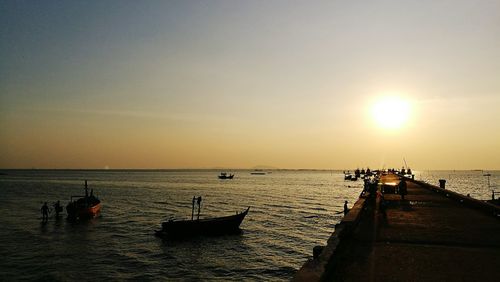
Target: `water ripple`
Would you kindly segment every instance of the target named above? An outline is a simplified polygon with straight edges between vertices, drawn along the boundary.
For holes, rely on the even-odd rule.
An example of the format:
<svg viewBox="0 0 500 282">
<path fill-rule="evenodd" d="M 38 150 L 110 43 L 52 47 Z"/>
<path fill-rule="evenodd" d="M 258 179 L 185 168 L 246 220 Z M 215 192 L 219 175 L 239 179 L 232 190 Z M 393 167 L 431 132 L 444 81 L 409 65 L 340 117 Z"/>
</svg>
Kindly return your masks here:
<svg viewBox="0 0 500 282">
<path fill-rule="evenodd" d="M 142 281 L 159 280 L 173 281 L 226 280 L 282 281 L 289 280 L 302 263 L 312 255 L 312 247 L 324 243 L 342 216 L 336 213 L 342 210 L 344 201 L 354 202 L 361 188 L 361 183 L 349 183 L 347 188 L 339 172 L 305 171 L 277 171 L 265 176 L 253 176 L 247 171 L 236 171 L 236 178 L 231 181 L 219 181 L 215 171 L 19 171 L 0 177 L 1 204 L 6 212 L 0 219 L 0 256 L 9 258 L 0 262 L 0 272 L 20 280 L 44 280 L 58 281 L 79 280 L 84 272 L 86 280 L 138 280 Z M 250 206 L 250 212 L 242 225 L 242 233 L 237 235 L 179 240 L 162 240 L 153 236 L 154 230 L 159 228 L 162 221 L 168 218 L 191 218 L 191 200 L 193 196 L 203 196 L 201 217 L 222 216 L 239 212 Z M 82 179 L 88 179 L 90 185 L 103 201 L 102 217 L 84 223 L 69 223 L 64 220 L 56 221 L 52 218 L 47 224 L 40 225 L 39 210 L 42 201 L 62 200 L 63 205 L 70 195 L 82 194 Z"/>
</svg>

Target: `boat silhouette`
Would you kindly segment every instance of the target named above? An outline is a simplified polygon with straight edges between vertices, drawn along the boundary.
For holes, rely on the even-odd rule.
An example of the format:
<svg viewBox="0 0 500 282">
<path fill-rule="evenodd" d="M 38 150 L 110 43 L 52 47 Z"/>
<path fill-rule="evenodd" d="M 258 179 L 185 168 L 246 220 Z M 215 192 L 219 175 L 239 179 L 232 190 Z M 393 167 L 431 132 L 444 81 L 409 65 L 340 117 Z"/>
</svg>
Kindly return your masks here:
<svg viewBox="0 0 500 282">
<path fill-rule="evenodd" d="M 155 235 L 162 237 L 179 237 L 203 235 L 219 235 L 239 233 L 241 231 L 239 227 L 245 217 L 248 213 L 250 206 L 245 211 L 233 215 L 221 217 L 201 219 L 183 220 L 169 220 L 162 223 L 162 229 L 155 232 Z"/>
<path fill-rule="evenodd" d="M 219 176 L 218 174 L 218 178 L 221 179 L 232 179 L 234 178 L 234 174 L 227 175 L 227 173 L 225 172 L 221 172 Z"/>
<path fill-rule="evenodd" d="M 101 208 L 101 201 L 97 197 L 93 195 L 93 188 L 89 195 L 88 191 L 87 180 L 85 180 L 85 196 L 71 196 L 70 201 L 66 207 L 68 215 L 68 219 L 74 220 L 79 219 L 90 219 L 95 217 L 99 215 Z M 74 198 L 79 198 L 75 201 Z"/>
</svg>

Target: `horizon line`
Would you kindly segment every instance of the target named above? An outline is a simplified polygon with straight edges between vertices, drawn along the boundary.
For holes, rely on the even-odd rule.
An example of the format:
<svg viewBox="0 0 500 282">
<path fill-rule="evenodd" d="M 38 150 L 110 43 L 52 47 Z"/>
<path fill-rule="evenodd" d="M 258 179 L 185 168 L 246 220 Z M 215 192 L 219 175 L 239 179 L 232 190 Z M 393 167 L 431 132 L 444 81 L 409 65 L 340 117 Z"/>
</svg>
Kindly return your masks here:
<svg viewBox="0 0 500 282">
<path fill-rule="evenodd" d="M 210 168 L 0 168 L 0 170 L 41 170 L 39 171 L 48 170 L 55 170 L 78 171 L 118 171 L 133 170 L 152 171 L 195 170 L 305 170 L 328 171 L 353 171 L 357 169 L 322 168 L 284 168 L 268 167 L 270 168 L 263 167 L 241 168 L 235 168 L 213 167 Z M 500 169 L 464 169 L 441 168 L 437 169 L 411 169 L 414 171 L 500 171 Z M 372 169 L 373 170 L 381 170 L 377 168 Z M 364 170 L 364 167 L 360 168 Z M 386 168 L 382 169 L 382 170 L 386 170 Z"/>
</svg>

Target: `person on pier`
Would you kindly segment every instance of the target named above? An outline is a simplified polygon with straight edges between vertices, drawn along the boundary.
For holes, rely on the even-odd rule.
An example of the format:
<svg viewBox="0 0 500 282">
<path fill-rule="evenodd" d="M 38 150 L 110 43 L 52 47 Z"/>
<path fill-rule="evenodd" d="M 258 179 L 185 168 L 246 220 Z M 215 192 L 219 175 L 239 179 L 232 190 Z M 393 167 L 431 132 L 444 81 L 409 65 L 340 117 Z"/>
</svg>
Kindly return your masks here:
<svg viewBox="0 0 500 282">
<path fill-rule="evenodd" d="M 384 194 L 380 191 L 377 191 L 377 195 L 379 198 L 380 199 L 379 204 L 379 210 L 385 219 L 387 216 L 387 212 L 386 212 L 388 204 L 388 203 L 385 199 L 385 198 Z"/>
<path fill-rule="evenodd" d="M 404 198 L 407 193 L 407 186 L 406 182 L 404 178 L 402 178 L 399 184 L 398 191 L 401 196 L 401 199 L 404 200 Z"/>
<path fill-rule="evenodd" d="M 348 215 L 347 214 L 349 211 L 348 205 L 348 201 L 345 201 L 344 206 L 344 215 Z"/>
<path fill-rule="evenodd" d="M 199 218 L 201 210 L 201 204 L 202 198 L 200 195 L 197 200 L 198 210 L 197 218 L 199 221 Z"/>
<path fill-rule="evenodd" d="M 197 197 L 193 196 L 192 203 L 192 213 L 191 220 L 195 219 L 194 218 L 194 213 L 196 198 Z"/>
</svg>

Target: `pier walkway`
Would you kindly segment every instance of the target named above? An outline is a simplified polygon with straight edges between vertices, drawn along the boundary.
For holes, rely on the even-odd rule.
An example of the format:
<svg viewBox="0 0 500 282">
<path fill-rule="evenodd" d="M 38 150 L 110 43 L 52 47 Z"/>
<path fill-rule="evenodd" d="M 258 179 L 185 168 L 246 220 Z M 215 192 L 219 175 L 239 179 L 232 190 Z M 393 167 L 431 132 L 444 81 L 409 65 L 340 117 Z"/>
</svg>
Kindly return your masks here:
<svg viewBox="0 0 500 282">
<path fill-rule="evenodd" d="M 385 193 L 386 215 L 380 210 L 381 194 L 377 192 L 377 197 L 361 197 L 334 232 L 320 255 L 304 264 L 295 277 L 294 281 L 500 281 L 500 221 L 498 217 L 499 208 L 437 187 L 416 181 L 407 181 L 408 193 L 403 201 L 400 195 Z M 399 182 L 399 176 L 392 174 L 382 176 L 378 190 L 382 190 L 383 184 L 394 184 Z"/>
</svg>

